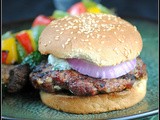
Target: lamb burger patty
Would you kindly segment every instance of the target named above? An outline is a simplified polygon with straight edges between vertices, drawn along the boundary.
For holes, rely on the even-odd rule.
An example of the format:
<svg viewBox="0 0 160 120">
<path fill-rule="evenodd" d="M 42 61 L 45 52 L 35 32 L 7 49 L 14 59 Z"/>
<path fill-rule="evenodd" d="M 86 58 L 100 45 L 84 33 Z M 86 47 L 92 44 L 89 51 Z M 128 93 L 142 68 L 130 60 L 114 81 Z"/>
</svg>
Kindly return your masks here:
<svg viewBox="0 0 160 120">
<path fill-rule="evenodd" d="M 64 89 L 70 91 L 72 94 L 80 96 L 89 95 L 95 95 L 101 93 L 106 93 L 117 92 L 121 91 L 125 89 L 130 89 L 134 83 L 136 79 L 138 79 L 142 77 L 146 74 L 146 69 L 145 65 L 140 58 L 137 58 L 137 65 L 135 69 L 127 74 L 117 78 L 113 79 L 99 79 L 83 75 L 71 69 L 71 70 L 56 71 L 52 70 L 53 66 L 50 64 L 42 63 L 34 69 L 30 75 L 30 79 L 35 88 L 43 90 L 47 92 L 53 92 L 58 89 L 62 90 Z"/>
</svg>

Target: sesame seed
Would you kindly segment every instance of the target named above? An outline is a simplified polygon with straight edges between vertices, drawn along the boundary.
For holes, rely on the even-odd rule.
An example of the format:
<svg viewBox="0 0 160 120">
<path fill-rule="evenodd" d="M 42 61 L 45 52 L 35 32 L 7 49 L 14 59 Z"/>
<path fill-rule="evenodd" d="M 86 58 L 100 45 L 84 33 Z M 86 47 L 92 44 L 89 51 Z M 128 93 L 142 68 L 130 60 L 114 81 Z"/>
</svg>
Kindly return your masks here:
<svg viewBox="0 0 160 120">
<path fill-rule="evenodd" d="M 56 36 L 55 39 L 59 39 L 59 36 Z"/>
<path fill-rule="evenodd" d="M 88 44 L 91 45 L 90 41 Z"/>
<path fill-rule="evenodd" d="M 120 21 L 119 24 L 123 24 L 125 22 Z"/>
<path fill-rule="evenodd" d="M 76 39 L 76 37 L 73 37 L 73 39 Z"/>
<path fill-rule="evenodd" d="M 58 29 L 55 31 L 60 31 Z"/>
<path fill-rule="evenodd" d="M 124 48 L 125 50 L 129 50 L 125 47 Z"/>
<path fill-rule="evenodd" d="M 90 41 L 87 39 L 83 40 L 86 41 Z"/>
<path fill-rule="evenodd" d="M 67 26 L 65 29 L 67 30 L 68 29 L 72 28 L 72 26 Z"/>
<path fill-rule="evenodd" d="M 122 37 L 125 39 L 126 37 L 123 35 Z"/>
<path fill-rule="evenodd" d="M 98 49 L 99 53 L 101 50 L 102 49 Z"/>
<path fill-rule="evenodd" d="M 88 48 L 91 50 L 94 48 L 90 47 Z"/>
<path fill-rule="evenodd" d="M 63 43 L 62 46 L 63 49 L 65 47 Z"/>
<path fill-rule="evenodd" d="M 47 45 L 48 44 L 44 44 L 45 48 Z"/>
<path fill-rule="evenodd" d="M 99 20 L 97 20 L 96 23 L 99 23 Z"/>
<path fill-rule="evenodd" d="M 118 53 L 118 48 L 117 48 L 112 49 L 116 52 L 117 55 Z"/>
<path fill-rule="evenodd" d="M 55 40 L 59 40 L 60 39 L 56 37 Z"/>
<path fill-rule="evenodd" d="M 118 38 L 118 41 L 122 43 L 125 41 Z"/>
<path fill-rule="evenodd" d="M 140 54 L 140 52 L 137 52 L 137 54 Z"/>
<path fill-rule="evenodd" d="M 73 31 L 70 33 L 73 34 Z"/>
<path fill-rule="evenodd" d="M 131 48 L 130 51 L 129 49 L 130 53 L 132 53 Z"/>
<path fill-rule="evenodd" d="M 101 44 L 104 44 L 104 41 L 101 41 Z"/>
<path fill-rule="evenodd" d="M 74 24 L 74 22 L 73 24 L 70 20 L 68 23 L 73 26 Z"/>
<path fill-rule="evenodd" d="M 63 34 L 63 32 L 60 32 L 60 34 Z"/>
<path fill-rule="evenodd" d="M 111 28 L 107 28 L 107 31 L 113 30 Z"/>
<path fill-rule="evenodd" d="M 110 16 L 109 18 L 108 16 L 108 20 L 111 20 Z"/>
<path fill-rule="evenodd" d="M 135 43 L 138 43 L 138 41 L 135 41 Z"/>
<path fill-rule="evenodd" d="M 97 34 L 97 38 L 100 38 L 100 34 Z"/>
<path fill-rule="evenodd" d="M 78 23 L 78 20 L 76 19 L 72 21 Z"/>
<path fill-rule="evenodd" d="M 66 17 L 66 21 L 70 21 L 72 19 L 68 17 L 67 19 Z"/>
<path fill-rule="evenodd" d="M 70 41 L 71 39 L 72 38 L 68 38 L 67 41 Z"/>
<path fill-rule="evenodd" d="M 128 57 L 128 52 L 126 50 L 124 53 L 125 57 Z"/>
<path fill-rule="evenodd" d="M 114 50 L 118 50 L 118 48 L 114 48 Z"/>
<path fill-rule="evenodd" d="M 68 43 L 68 41 L 66 41 L 65 44 L 66 46 Z"/>
<path fill-rule="evenodd" d="M 105 38 L 107 36 L 104 35 L 101 37 Z"/>
<path fill-rule="evenodd" d="M 95 36 L 90 36 L 93 38 L 95 38 Z"/>
<path fill-rule="evenodd" d="M 123 32 L 124 30 L 123 29 L 119 30 Z"/>
<path fill-rule="evenodd" d="M 51 42 L 52 41 L 49 41 L 49 45 Z"/>
<path fill-rule="evenodd" d="M 137 27 L 135 26 L 134 25 L 134 30 L 137 31 Z"/>
<path fill-rule="evenodd" d="M 81 41 L 84 41 L 84 39 L 81 39 Z"/>
<path fill-rule="evenodd" d="M 117 28 L 118 32 L 120 29 L 118 26 Z"/>
<path fill-rule="evenodd" d="M 59 36 L 54 37 L 57 38 L 59 38 Z"/>
</svg>

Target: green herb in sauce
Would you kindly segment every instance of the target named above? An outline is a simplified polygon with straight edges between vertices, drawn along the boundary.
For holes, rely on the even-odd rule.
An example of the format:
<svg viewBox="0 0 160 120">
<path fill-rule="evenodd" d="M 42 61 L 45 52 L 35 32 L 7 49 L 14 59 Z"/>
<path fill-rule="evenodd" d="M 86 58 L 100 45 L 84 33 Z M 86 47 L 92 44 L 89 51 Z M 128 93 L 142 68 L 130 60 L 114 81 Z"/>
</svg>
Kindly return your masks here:
<svg viewBox="0 0 160 120">
<path fill-rule="evenodd" d="M 69 64 L 66 60 L 57 58 L 54 56 L 50 54 L 48 57 L 48 63 L 52 64 L 54 66 L 53 69 L 54 70 L 67 70 L 71 69 Z"/>
</svg>

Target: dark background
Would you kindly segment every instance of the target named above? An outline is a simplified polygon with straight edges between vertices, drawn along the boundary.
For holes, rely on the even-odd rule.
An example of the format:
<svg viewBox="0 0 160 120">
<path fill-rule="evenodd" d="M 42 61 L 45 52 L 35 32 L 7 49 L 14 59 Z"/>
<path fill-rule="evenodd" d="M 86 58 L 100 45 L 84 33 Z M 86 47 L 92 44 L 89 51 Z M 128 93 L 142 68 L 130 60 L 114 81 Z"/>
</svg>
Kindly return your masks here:
<svg viewBox="0 0 160 120">
<path fill-rule="evenodd" d="M 16 21 L 18 21 L 26 19 L 32 19 L 39 15 L 40 14 L 48 15 L 52 15 L 53 11 L 56 9 L 53 3 L 54 3 L 53 0 L 2 0 L 2 23 L 8 23 Z M 117 15 L 122 16 L 123 16 L 142 17 L 146 19 L 150 19 L 156 21 L 158 21 L 158 0 L 100 0 L 100 3 L 104 5 L 109 8 L 115 8 L 116 10 Z M 62 4 L 64 5 L 64 9 L 67 8 L 67 5 L 71 6 L 68 4 L 70 3 L 68 2 L 73 0 L 56 0 L 60 2 L 67 1 L 68 3 Z"/>
</svg>

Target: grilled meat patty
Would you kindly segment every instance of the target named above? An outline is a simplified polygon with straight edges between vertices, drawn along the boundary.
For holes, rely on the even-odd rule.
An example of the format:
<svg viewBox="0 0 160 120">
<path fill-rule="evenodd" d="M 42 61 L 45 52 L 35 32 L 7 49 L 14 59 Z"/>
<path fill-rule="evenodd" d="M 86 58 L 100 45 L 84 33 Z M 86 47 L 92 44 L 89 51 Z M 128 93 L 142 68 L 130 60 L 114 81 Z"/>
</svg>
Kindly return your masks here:
<svg viewBox="0 0 160 120">
<path fill-rule="evenodd" d="M 8 91 L 8 92 L 12 93 L 17 92 L 21 90 L 26 86 L 28 85 L 29 81 L 29 75 L 31 71 L 29 65 L 30 64 L 26 64 L 22 65 L 20 64 L 14 67 L 14 68 L 10 70 L 9 75 L 9 82 L 7 87 Z"/>
<path fill-rule="evenodd" d="M 122 90 L 131 88 L 135 80 L 144 76 L 145 73 L 146 75 L 146 67 L 145 65 L 140 58 L 137 58 L 137 64 L 135 69 L 129 73 L 118 78 L 112 79 L 102 79 L 94 78 L 84 75 L 80 74 L 80 73 L 73 70 L 55 71 L 52 70 L 53 66 L 50 64 L 42 63 L 34 69 L 30 75 L 30 79 L 32 83 L 35 88 L 43 90 L 47 92 L 53 92 L 58 89 L 62 89 L 69 90 L 72 94 L 80 96 L 85 95 L 95 95 L 101 93 L 108 93 L 122 91 Z"/>
<path fill-rule="evenodd" d="M 2 69 L 1 67 L 2 74 L 1 72 L 2 78 L 1 77 L 2 81 L 2 84 L 8 84 L 9 82 L 9 77 L 10 75 L 9 74 L 10 70 L 14 68 L 16 66 L 14 65 L 8 65 L 2 64 Z"/>
</svg>

